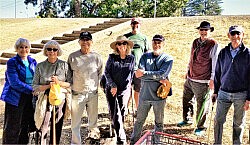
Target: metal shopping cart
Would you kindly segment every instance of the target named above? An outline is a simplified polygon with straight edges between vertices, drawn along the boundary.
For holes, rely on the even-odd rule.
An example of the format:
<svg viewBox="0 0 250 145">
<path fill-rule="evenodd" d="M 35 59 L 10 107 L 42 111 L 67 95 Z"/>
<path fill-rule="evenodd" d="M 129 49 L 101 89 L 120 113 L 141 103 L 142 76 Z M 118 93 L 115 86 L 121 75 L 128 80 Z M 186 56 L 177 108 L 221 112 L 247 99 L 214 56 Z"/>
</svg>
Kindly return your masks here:
<svg viewBox="0 0 250 145">
<path fill-rule="evenodd" d="M 166 145 L 191 145 L 189 144 L 196 145 L 208 145 L 205 143 L 203 143 L 199 141 L 183 137 L 160 132 L 156 132 L 148 130 L 135 144 L 136 145 L 153 145 L 157 144 Z"/>
</svg>

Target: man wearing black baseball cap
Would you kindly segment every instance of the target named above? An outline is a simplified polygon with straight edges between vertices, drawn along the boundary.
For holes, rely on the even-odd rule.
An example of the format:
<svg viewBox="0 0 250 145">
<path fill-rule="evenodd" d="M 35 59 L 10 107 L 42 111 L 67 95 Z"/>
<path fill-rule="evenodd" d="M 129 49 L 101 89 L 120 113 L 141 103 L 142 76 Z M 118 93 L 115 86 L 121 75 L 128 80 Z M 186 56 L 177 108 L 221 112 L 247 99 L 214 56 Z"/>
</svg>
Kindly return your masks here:
<svg viewBox="0 0 250 145">
<path fill-rule="evenodd" d="M 81 32 L 79 36 L 80 41 L 82 39 L 92 40 L 92 36 L 90 32 Z"/>
<path fill-rule="evenodd" d="M 80 132 L 81 120 L 82 114 L 85 108 L 88 113 L 88 127 L 89 131 L 88 138 L 96 140 L 100 138 L 100 133 L 97 126 L 98 112 L 98 86 L 100 78 L 101 78 L 102 72 L 103 63 L 100 55 L 95 52 L 91 51 L 93 43 L 91 33 L 87 32 L 81 32 L 79 38 L 79 44 L 81 47 L 81 49 L 74 52 L 69 55 L 68 62 L 72 76 L 68 76 L 71 81 L 72 96 L 71 125 L 72 135 L 71 144 L 81 144 L 81 137 Z"/>
<path fill-rule="evenodd" d="M 228 33 L 228 37 L 231 42 L 224 48 L 219 53 L 215 71 L 214 88 L 214 93 L 212 97 L 213 102 L 217 101 L 216 113 L 214 121 L 214 144 L 222 144 L 223 125 L 225 122 L 227 117 L 226 116 L 232 104 L 234 105 L 233 126 L 232 144 L 242 144 L 243 134 L 245 123 L 246 115 L 245 111 L 249 109 L 250 99 L 250 49 L 245 46 L 243 42 L 244 32 L 242 26 L 235 25 L 230 27 Z"/>
<path fill-rule="evenodd" d="M 193 117 L 194 111 L 193 112 L 194 99 L 194 95 L 197 102 L 196 120 L 195 118 L 196 124 L 195 134 L 201 136 L 206 132 L 205 122 L 206 120 L 209 107 L 209 103 L 210 99 L 208 94 L 210 90 L 214 88 L 214 73 L 218 52 L 219 54 L 218 44 L 215 40 L 210 37 L 210 33 L 214 31 L 214 26 L 213 28 L 208 21 L 204 21 L 200 23 L 199 27 L 197 27 L 200 37 L 195 39 L 192 44 L 191 51 L 191 56 L 189 62 L 187 71 L 185 77 L 186 80 L 184 84 L 184 88 L 182 101 L 183 107 L 183 121 L 177 124 L 178 127 L 189 126 L 193 123 Z"/>
<path fill-rule="evenodd" d="M 142 85 L 139 98 L 140 98 L 137 113 L 136 121 L 134 125 L 133 132 L 131 138 L 131 144 L 135 143 L 139 140 L 142 130 L 143 125 L 147 117 L 152 105 L 154 111 L 155 119 L 155 131 L 162 132 L 163 130 L 164 111 L 166 100 L 158 97 L 156 93 L 159 86 L 162 84 L 166 85 L 169 74 L 172 68 L 173 61 L 173 57 L 163 52 L 164 47 L 165 43 L 165 38 L 161 35 L 155 35 L 152 40 L 152 44 L 153 52 L 143 54 L 141 58 L 139 63 L 138 68 L 135 73 L 136 78 L 141 78 L 142 82 Z M 154 138 L 154 144 L 158 144 L 159 138 Z"/>
</svg>

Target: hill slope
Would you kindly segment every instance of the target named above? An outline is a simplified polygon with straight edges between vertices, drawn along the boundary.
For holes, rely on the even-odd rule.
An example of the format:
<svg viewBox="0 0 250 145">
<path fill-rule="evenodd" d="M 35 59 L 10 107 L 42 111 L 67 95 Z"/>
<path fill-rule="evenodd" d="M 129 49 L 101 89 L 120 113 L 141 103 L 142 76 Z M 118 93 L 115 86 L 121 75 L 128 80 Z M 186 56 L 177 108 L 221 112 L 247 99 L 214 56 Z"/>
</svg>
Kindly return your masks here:
<svg viewBox="0 0 250 145">
<path fill-rule="evenodd" d="M 141 31 L 148 36 L 150 42 L 154 34 L 162 34 L 166 39 L 166 47 L 165 52 L 171 54 L 174 59 L 174 63 L 170 78 L 170 79 L 173 84 L 173 95 L 167 99 L 167 103 L 165 111 L 165 118 L 164 122 L 165 126 L 164 132 L 181 135 L 206 142 L 207 140 L 207 134 L 205 137 L 199 138 L 193 135 L 193 127 L 177 128 L 176 123 L 182 120 L 181 113 L 182 115 L 182 95 L 184 79 L 183 78 L 189 58 L 191 44 L 194 39 L 199 36 L 195 28 L 198 27 L 201 21 L 208 20 L 215 29 L 212 33 L 212 37 L 217 40 L 221 47 L 224 47 L 229 41 L 227 34 L 229 26 L 234 25 L 242 25 L 245 29 L 245 36 L 244 41 L 246 46 L 250 47 L 250 16 L 212 16 L 210 17 L 177 17 L 150 19 L 143 19 Z M 29 39 L 35 40 L 40 39 L 39 34 L 36 34 L 36 30 L 26 31 L 33 28 L 33 22 L 32 22 L 24 28 L 22 23 L 21 25 L 13 20 L 9 22 L 5 20 L 6 26 L 15 23 L 14 28 L 17 28 L 14 33 L 10 28 L 8 32 L 1 33 L 1 38 L 8 37 L 13 40 L 9 42 L 1 39 L 1 48 L 3 48 L 3 44 L 8 43 L 8 46 L 13 45 L 16 39 L 12 39 L 15 35 L 15 33 L 30 36 Z M 113 32 L 112 35 L 101 38 L 94 37 L 94 50 L 100 53 L 103 57 L 105 65 L 108 54 L 113 52 L 109 47 L 109 45 L 117 36 L 130 31 L 130 27 L 129 25 Z M 224 127 L 223 144 L 232 144 L 231 140 L 232 132 L 232 115 L 233 107 L 232 107 L 227 117 L 227 121 Z M 66 60 L 69 53 L 80 48 L 76 41 L 75 43 L 63 48 L 65 52 L 61 58 L 62 59 Z M 100 90 L 99 105 L 99 111 L 107 113 L 107 106 L 105 98 L 102 92 Z M 144 129 L 153 129 L 154 119 L 152 112 L 151 111 L 146 121 Z M 60 21 L 47 19 L 49 25 L 45 28 L 47 32 L 52 31 L 55 27 Z M 64 130 L 63 138 L 65 144 L 70 142 L 70 129 L 68 128 Z M 247 129 L 249 129 L 250 123 L 250 116 L 248 110 L 247 115 Z M 57 33 L 65 31 L 65 27 L 70 24 L 65 24 L 65 26 L 59 27 Z M 244 137 L 244 144 L 247 144 L 248 132 L 245 130 Z M 3 112 L 0 112 L 0 129 L 2 129 Z M 211 127 L 210 138 L 210 143 L 213 143 L 213 127 Z M 131 122 L 129 122 L 127 126 L 128 134 L 131 134 Z M 47 33 L 44 31 L 40 31 L 40 33 Z M 13 35 L 6 35 L 13 32 Z M 69 125 L 68 121 L 65 125 Z M 4 108 L 0 107 L 2 111 Z M 0 130 L 0 137 L 2 134 Z M 43 58 L 38 61 L 44 60 Z M 45 37 L 42 34 L 40 36 Z M 1 24 L 2 26 L 2 19 Z"/>
</svg>

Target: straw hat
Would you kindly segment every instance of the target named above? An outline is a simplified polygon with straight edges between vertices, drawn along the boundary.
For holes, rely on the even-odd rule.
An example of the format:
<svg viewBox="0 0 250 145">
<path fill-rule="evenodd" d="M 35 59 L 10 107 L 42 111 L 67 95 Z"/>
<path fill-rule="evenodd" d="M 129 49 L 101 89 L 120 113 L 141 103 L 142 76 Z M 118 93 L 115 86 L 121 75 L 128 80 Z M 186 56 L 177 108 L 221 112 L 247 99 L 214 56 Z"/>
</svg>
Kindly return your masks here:
<svg viewBox="0 0 250 145">
<path fill-rule="evenodd" d="M 133 49 L 134 43 L 124 36 L 118 36 L 116 40 L 117 41 L 112 42 L 110 45 L 110 46 L 112 49 L 116 49 L 116 44 L 117 42 L 121 42 L 125 41 L 128 42 L 128 46 L 131 50 L 132 47 Z"/>
</svg>

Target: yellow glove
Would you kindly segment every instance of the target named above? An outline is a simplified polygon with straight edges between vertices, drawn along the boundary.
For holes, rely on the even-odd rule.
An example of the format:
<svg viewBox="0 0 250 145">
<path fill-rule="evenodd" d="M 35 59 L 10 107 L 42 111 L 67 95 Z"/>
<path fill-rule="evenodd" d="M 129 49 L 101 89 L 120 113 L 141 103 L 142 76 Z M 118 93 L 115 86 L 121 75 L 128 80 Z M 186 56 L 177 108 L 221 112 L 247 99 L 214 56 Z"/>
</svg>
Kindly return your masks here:
<svg viewBox="0 0 250 145">
<path fill-rule="evenodd" d="M 172 85 L 171 82 L 167 81 L 166 85 L 162 84 L 162 86 L 161 84 L 157 91 L 157 96 L 163 99 L 167 98 L 169 92 Z"/>
</svg>

